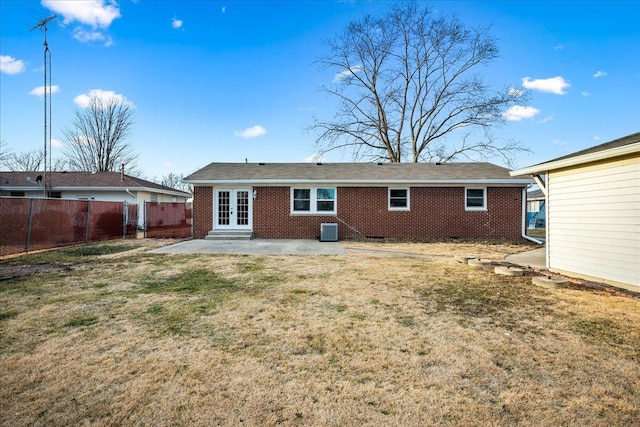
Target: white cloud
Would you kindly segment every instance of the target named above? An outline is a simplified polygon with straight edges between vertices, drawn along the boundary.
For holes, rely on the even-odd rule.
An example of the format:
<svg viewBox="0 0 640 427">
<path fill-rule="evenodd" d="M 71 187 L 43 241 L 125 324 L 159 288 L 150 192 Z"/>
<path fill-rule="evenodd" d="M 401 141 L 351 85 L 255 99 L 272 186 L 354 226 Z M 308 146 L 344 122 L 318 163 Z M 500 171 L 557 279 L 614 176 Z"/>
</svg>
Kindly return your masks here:
<svg viewBox="0 0 640 427">
<path fill-rule="evenodd" d="M 313 154 L 309 156 L 304 158 L 303 161 L 305 163 L 314 163 L 321 162 L 325 159 L 324 158 L 321 153 L 313 153 Z"/>
<path fill-rule="evenodd" d="M 539 124 L 543 124 L 552 121 L 554 117 L 555 116 L 551 115 L 537 122 Z"/>
<path fill-rule="evenodd" d="M 602 139 L 598 136 L 594 136 L 593 138 L 595 141 L 599 141 Z"/>
<path fill-rule="evenodd" d="M 557 44 L 559 45 L 554 46 L 553 49 L 556 50 L 563 50 L 565 46 L 561 44 Z"/>
<path fill-rule="evenodd" d="M 582 96 L 586 97 L 591 96 L 591 93 L 590 93 L 586 91 L 582 91 L 581 94 Z"/>
<path fill-rule="evenodd" d="M 44 86 L 39 86 L 35 88 L 29 93 L 30 95 L 39 96 L 44 96 L 45 86 L 43 85 Z M 59 91 L 59 86 L 57 85 L 53 85 L 49 86 L 48 92 L 52 94 L 60 92 Z"/>
<path fill-rule="evenodd" d="M 508 93 L 510 96 L 519 97 L 523 96 L 525 92 L 524 90 L 515 88 L 510 88 L 508 92 Z"/>
<path fill-rule="evenodd" d="M 173 167 L 173 163 L 169 161 L 165 161 L 164 163 L 163 161 L 163 166 L 169 168 Z"/>
<path fill-rule="evenodd" d="M 226 13 L 226 6 L 222 6 L 221 10 L 223 14 Z"/>
<path fill-rule="evenodd" d="M 61 148 L 63 147 L 63 143 L 59 140 L 54 138 L 51 138 L 51 146 L 54 148 Z"/>
<path fill-rule="evenodd" d="M 363 70 L 363 66 L 357 65 L 359 66 L 355 66 L 336 74 L 333 79 L 333 83 L 337 83 L 350 76 Z"/>
<path fill-rule="evenodd" d="M 0 72 L 8 74 L 17 74 L 25 71 L 25 66 L 23 61 L 14 58 L 8 55 L 0 55 Z"/>
<path fill-rule="evenodd" d="M 257 125 L 246 129 L 242 131 L 235 131 L 233 136 L 244 138 L 246 139 L 259 137 L 264 135 L 268 132 L 265 128 L 259 125 Z"/>
<path fill-rule="evenodd" d="M 562 140 L 558 138 L 551 140 L 551 142 L 555 145 L 567 145 L 568 143 L 568 141 Z"/>
<path fill-rule="evenodd" d="M 174 17 L 173 19 L 172 17 L 171 25 L 173 29 L 180 29 L 183 25 L 183 21 Z"/>
<path fill-rule="evenodd" d="M 598 78 L 603 77 L 607 75 L 607 72 L 600 70 L 597 71 L 597 72 L 593 74 L 594 79 L 595 78 Z"/>
<path fill-rule="evenodd" d="M 525 88 L 535 90 L 542 92 L 552 93 L 560 95 L 566 94 L 567 93 L 563 90 L 571 85 L 564 80 L 563 76 L 557 76 L 552 78 L 531 80 L 529 76 L 522 79 L 523 85 Z"/>
<path fill-rule="evenodd" d="M 508 109 L 503 115 L 504 118 L 509 121 L 520 121 L 524 119 L 530 118 L 538 114 L 541 111 L 533 107 L 527 106 L 523 106 L 515 105 Z"/>
<path fill-rule="evenodd" d="M 115 100 L 131 107 L 135 107 L 133 103 L 127 99 L 124 95 L 118 94 L 112 91 L 106 91 L 99 89 L 94 89 L 85 94 L 78 95 L 74 99 L 74 103 L 82 108 L 87 108 L 90 104 L 91 99 L 95 98 L 99 99 L 103 101 L 108 101 L 112 99 L 116 99 Z"/>
<path fill-rule="evenodd" d="M 93 28 L 108 28 L 114 20 L 121 16 L 118 4 L 115 0 L 86 0 L 82 1 L 72 0 L 42 0 L 42 5 L 47 8 L 62 15 L 64 20 L 64 24 L 69 24 L 75 22 L 82 24 L 91 26 Z"/>
<path fill-rule="evenodd" d="M 100 31 L 94 30 L 88 31 L 79 27 L 73 30 L 73 37 L 77 40 L 83 43 L 98 42 L 104 42 L 104 45 L 108 47 L 113 45 L 113 41 L 111 37 L 107 35 Z"/>
</svg>

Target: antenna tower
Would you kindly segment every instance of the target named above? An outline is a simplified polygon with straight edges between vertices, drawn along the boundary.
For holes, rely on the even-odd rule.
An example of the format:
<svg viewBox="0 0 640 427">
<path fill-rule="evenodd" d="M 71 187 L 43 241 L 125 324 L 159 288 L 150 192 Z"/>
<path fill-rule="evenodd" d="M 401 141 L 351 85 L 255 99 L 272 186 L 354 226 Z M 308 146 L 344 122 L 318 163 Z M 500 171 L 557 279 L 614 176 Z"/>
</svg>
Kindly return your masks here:
<svg viewBox="0 0 640 427">
<path fill-rule="evenodd" d="M 29 30 L 30 32 L 39 29 L 44 31 L 44 118 L 44 177 L 43 181 L 44 187 L 44 195 L 47 196 L 47 158 L 49 161 L 49 171 L 51 171 L 51 98 L 51 92 L 50 88 L 51 82 L 51 53 L 48 46 L 47 37 L 47 24 L 54 19 L 57 18 L 57 15 L 53 15 L 49 17 L 41 20 L 33 27 Z M 51 179 L 49 176 L 49 188 L 51 188 Z M 48 150 L 49 152 L 49 156 L 47 156 Z M 49 150 L 46 149 L 48 145 Z"/>
</svg>

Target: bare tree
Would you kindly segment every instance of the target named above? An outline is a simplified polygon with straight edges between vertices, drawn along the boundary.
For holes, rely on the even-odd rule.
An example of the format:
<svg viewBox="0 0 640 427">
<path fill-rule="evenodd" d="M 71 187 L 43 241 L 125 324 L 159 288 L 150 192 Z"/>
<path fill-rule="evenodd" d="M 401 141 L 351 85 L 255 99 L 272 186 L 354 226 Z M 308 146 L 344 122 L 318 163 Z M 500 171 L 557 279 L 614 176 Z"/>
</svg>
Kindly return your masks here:
<svg viewBox="0 0 640 427">
<path fill-rule="evenodd" d="M 68 169 L 67 164 L 68 166 L 68 161 L 64 158 L 55 158 L 51 167 L 51 171 L 54 172 L 64 171 Z"/>
<path fill-rule="evenodd" d="M 329 53 L 317 61 L 321 67 L 337 71 L 333 83 L 321 89 L 339 99 L 339 106 L 332 121 L 316 121 L 309 129 L 319 132 L 316 142 L 319 153 L 340 149 L 351 150 L 355 158 L 395 162 L 408 161 L 450 161 L 460 158 L 488 158 L 497 156 L 509 163 L 513 155 L 526 149 L 516 141 L 501 143 L 493 137 L 492 130 L 505 122 L 503 114 L 510 106 L 526 101 L 523 90 L 504 88 L 497 89 L 485 83 L 477 71 L 499 56 L 496 41 L 490 36 L 487 28 L 467 29 L 457 18 L 437 15 L 413 2 L 405 2 L 393 7 L 381 17 L 366 16 L 350 25 L 340 34 L 327 42 Z"/>
<path fill-rule="evenodd" d="M 33 150 L 25 152 L 9 154 L 6 158 L 3 159 L 3 166 L 12 171 L 39 171 L 44 164 L 44 155 L 42 150 Z"/>
<path fill-rule="evenodd" d="M 12 153 L 10 149 L 4 141 L 5 140 L 0 140 L 0 168 L 5 167 L 7 167 L 6 162 L 12 155 Z"/>
<path fill-rule="evenodd" d="M 127 141 L 130 135 L 133 122 L 133 106 L 124 99 L 113 97 L 106 98 L 92 97 L 85 109 L 76 111 L 71 128 L 67 128 L 63 132 L 67 142 L 64 152 L 69 166 L 72 170 L 83 171 L 120 171 L 121 164 L 125 164 L 127 173 L 131 175 L 138 174 L 137 158 Z"/>
<path fill-rule="evenodd" d="M 190 193 L 192 193 L 192 186 L 189 184 L 183 182 L 184 174 L 176 174 L 172 172 L 166 175 L 165 175 L 160 179 L 153 180 L 158 183 L 164 186 Z"/>
</svg>

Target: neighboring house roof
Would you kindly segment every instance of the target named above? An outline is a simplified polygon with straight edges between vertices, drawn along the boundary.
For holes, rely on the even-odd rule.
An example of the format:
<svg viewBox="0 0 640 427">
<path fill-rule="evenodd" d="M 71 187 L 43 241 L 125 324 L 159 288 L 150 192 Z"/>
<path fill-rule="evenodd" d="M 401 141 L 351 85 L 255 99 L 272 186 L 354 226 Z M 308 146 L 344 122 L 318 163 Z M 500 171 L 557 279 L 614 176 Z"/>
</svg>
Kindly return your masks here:
<svg viewBox="0 0 640 427">
<path fill-rule="evenodd" d="M 58 191 L 71 190 L 79 190 L 108 191 L 121 190 L 158 192 L 183 197 L 192 197 L 188 193 L 149 181 L 115 172 L 51 172 L 46 175 L 47 188 Z M 38 189 L 36 178 L 44 174 L 40 172 L 0 172 L 0 189 L 16 191 L 30 191 Z"/>
<path fill-rule="evenodd" d="M 511 172 L 511 176 L 520 176 L 534 174 L 542 174 L 548 171 L 602 160 L 636 153 L 640 153 L 640 132 L 639 132 L 618 139 L 583 150 L 545 162 L 525 168 Z"/>
<path fill-rule="evenodd" d="M 443 185 L 486 184 L 525 185 L 531 183 L 530 179 L 515 179 L 510 176 L 509 169 L 489 163 L 453 163 L 437 164 L 415 163 L 270 163 L 212 163 L 186 177 L 183 181 L 195 184 L 209 184 L 240 183 L 265 184 L 310 183 L 381 184 L 385 183 L 400 184 L 436 184 Z"/>
<path fill-rule="evenodd" d="M 546 197 L 543 192 L 543 191 L 539 189 L 527 192 L 527 200 L 533 201 L 534 200 L 544 200 Z"/>
</svg>

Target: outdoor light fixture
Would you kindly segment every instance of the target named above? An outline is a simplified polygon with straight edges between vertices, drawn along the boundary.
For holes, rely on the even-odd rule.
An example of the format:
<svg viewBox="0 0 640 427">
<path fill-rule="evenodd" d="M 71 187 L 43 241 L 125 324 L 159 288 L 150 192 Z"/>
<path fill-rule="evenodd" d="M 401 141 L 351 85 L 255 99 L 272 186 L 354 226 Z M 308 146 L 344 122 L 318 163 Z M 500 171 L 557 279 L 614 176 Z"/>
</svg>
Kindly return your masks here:
<svg viewBox="0 0 640 427">
<path fill-rule="evenodd" d="M 253 191 L 253 199 L 256 199 L 257 197 L 257 191 L 255 188 Z"/>
</svg>

